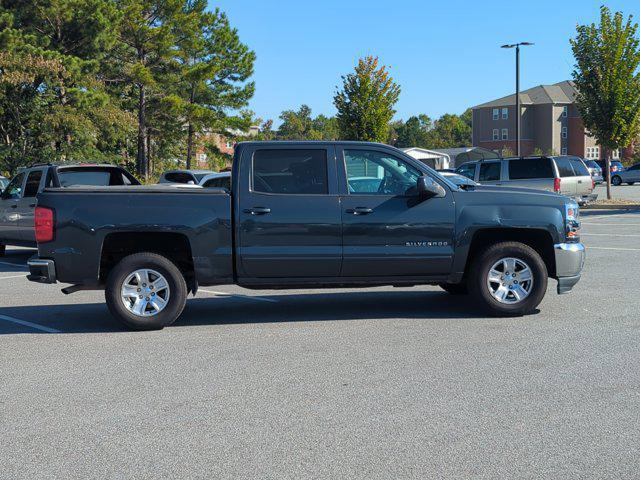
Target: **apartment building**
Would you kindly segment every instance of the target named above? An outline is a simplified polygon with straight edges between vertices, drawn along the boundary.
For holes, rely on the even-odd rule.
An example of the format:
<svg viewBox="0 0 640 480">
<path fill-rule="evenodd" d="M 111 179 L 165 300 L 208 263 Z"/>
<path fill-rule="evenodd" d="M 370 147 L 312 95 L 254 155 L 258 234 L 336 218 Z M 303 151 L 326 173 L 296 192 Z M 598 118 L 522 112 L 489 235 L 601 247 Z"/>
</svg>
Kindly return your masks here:
<svg viewBox="0 0 640 480">
<path fill-rule="evenodd" d="M 574 155 L 588 159 L 604 158 L 604 153 L 593 137 L 589 136 L 585 130 L 581 117 L 575 102 L 577 91 L 573 81 L 563 81 L 555 84 L 537 86 L 520 93 L 521 113 L 521 152 L 522 156 L 531 155 L 537 150 L 545 154 Z M 472 141 L 474 146 L 500 151 L 507 149 L 516 152 L 515 121 L 515 93 L 508 96 L 472 107 L 473 115 Z M 611 158 L 620 158 L 619 152 L 614 151 Z"/>
</svg>

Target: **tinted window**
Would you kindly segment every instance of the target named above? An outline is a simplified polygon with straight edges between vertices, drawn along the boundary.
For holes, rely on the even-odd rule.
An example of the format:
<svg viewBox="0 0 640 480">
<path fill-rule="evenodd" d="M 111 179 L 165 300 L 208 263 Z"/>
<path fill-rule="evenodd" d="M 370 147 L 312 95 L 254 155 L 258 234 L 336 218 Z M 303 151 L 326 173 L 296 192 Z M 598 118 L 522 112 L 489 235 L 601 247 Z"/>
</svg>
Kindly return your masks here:
<svg viewBox="0 0 640 480">
<path fill-rule="evenodd" d="M 569 160 L 573 168 L 574 172 L 577 176 L 589 176 L 590 174 L 588 170 L 581 160 L 576 158 L 570 158 Z"/>
<path fill-rule="evenodd" d="M 98 170 L 68 171 L 62 170 L 57 173 L 61 187 L 66 187 L 74 185 L 103 186 L 107 186 L 111 184 L 111 172 Z"/>
<path fill-rule="evenodd" d="M 21 173 L 14 177 L 2 194 L 2 198 L 20 198 L 22 191 L 22 184 L 24 180 L 25 174 Z"/>
<path fill-rule="evenodd" d="M 500 175 L 501 163 L 497 162 L 493 162 L 487 163 L 484 162 L 480 164 L 479 182 L 488 181 L 495 181 L 500 180 Z"/>
<path fill-rule="evenodd" d="M 462 175 L 468 178 L 473 180 L 475 176 L 475 168 L 476 164 L 474 163 L 468 163 L 459 167 L 456 171 L 459 175 Z"/>
<path fill-rule="evenodd" d="M 193 175 L 185 172 L 174 172 L 165 174 L 165 180 L 169 182 L 178 183 L 182 183 L 186 184 L 189 182 L 195 182 Z"/>
<path fill-rule="evenodd" d="M 230 177 L 221 177 L 219 178 L 210 179 L 204 183 L 203 187 L 208 188 L 206 187 L 215 188 L 225 188 L 230 190 Z"/>
<path fill-rule="evenodd" d="M 627 169 L 628 170 L 636 170 L 640 169 L 640 164 L 636 164 L 632 166 Z"/>
<path fill-rule="evenodd" d="M 575 176 L 574 171 L 568 158 L 564 157 L 554 158 L 558 169 L 558 173 L 560 177 L 570 177 Z"/>
<path fill-rule="evenodd" d="M 348 184 L 348 193 L 353 194 L 375 194 L 400 196 L 411 195 L 415 193 L 418 179 L 422 173 L 404 161 L 386 153 L 367 150 L 345 150 L 344 154 L 345 168 Z"/>
<path fill-rule="evenodd" d="M 515 159 L 509 161 L 509 179 L 513 180 L 522 179 L 552 178 L 555 176 L 551 165 L 551 160 L 546 158 L 534 158 L 532 159 Z"/>
<path fill-rule="evenodd" d="M 258 192 L 284 194 L 328 194 L 327 167 L 327 156 L 325 150 L 317 149 L 295 149 L 270 150 L 257 150 L 253 156 L 253 170 L 252 175 L 253 191 Z"/>
<path fill-rule="evenodd" d="M 25 191 L 24 196 L 25 198 L 30 197 L 34 197 L 37 195 L 39 187 L 43 172 L 42 170 L 36 170 L 29 173 L 25 187 Z"/>
<path fill-rule="evenodd" d="M 597 162 L 596 162 L 592 160 L 588 160 L 584 163 L 590 168 L 600 168 L 600 167 Z"/>
</svg>

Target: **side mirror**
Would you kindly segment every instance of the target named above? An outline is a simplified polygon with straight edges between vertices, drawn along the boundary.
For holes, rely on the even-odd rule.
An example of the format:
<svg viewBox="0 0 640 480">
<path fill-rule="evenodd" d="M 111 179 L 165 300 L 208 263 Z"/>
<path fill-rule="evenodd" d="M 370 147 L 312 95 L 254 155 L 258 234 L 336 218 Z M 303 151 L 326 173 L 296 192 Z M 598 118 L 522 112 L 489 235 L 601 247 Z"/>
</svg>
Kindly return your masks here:
<svg viewBox="0 0 640 480">
<path fill-rule="evenodd" d="M 432 198 L 437 196 L 441 196 L 444 192 L 442 187 L 430 177 L 426 175 L 418 177 L 417 184 L 417 190 L 420 197 L 425 199 Z"/>
</svg>

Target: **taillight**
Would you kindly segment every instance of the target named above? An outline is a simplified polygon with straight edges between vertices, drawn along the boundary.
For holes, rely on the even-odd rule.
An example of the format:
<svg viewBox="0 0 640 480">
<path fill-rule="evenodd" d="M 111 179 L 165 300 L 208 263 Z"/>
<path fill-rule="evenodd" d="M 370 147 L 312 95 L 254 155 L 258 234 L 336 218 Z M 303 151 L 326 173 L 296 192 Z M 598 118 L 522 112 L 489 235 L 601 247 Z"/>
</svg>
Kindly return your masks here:
<svg viewBox="0 0 640 480">
<path fill-rule="evenodd" d="M 52 241 L 54 237 L 54 212 L 52 209 L 45 207 L 35 207 L 35 235 L 37 243 L 43 243 Z"/>
<path fill-rule="evenodd" d="M 554 181 L 554 192 L 555 192 L 559 193 L 561 189 L 561 179 L 559 178 L 555 178 Z"/>
<path fill-rule="evenodd" d="M 594 190 L 596 185 L 595 181 L 592 177 L 592 190 Z"/>
</svg>

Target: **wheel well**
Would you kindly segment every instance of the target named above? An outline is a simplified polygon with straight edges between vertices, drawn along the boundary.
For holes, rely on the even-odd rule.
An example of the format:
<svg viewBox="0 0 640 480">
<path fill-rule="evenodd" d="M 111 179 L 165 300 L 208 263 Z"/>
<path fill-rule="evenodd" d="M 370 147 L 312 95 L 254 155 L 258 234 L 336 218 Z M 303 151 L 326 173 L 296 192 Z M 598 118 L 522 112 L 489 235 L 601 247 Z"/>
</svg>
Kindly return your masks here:
<svg viewBox="0 0 640 480">
<path fill-rule="evenodd" d="M 110 271 L 122 258 L 135 253 L 148 252 L 159 254 L 171 260 L 180 270 L 184 275 L 189 291 L 195 291 L 196 285 L 195 273 L 191 248 L 189 240 L 185 235 L 176 233 L 133 232 L 115 233 L 106 236 L 103 242 L 100 265 L 100 283 L 105 283 Z"/>
<path fill-rule="evenodd" d="M 497 228 L 491 229 L 481 230 L 475 233 L 472 240 L 465 268 L 465 272 L 467 272 L 471 262 L 476 255 L 480 253 L 487 247 L 494 244 L 502 242 L 511 241 L 519 242 L 527 245 L 534 249 L 542 258 L 545 263 L 548 273 L 550 277 L 555 277 L 556 273 L 555 264 L 555 258 L 553 246 L 553 239 L 548 231 L 537 229 L 515 228 Z"/>
</svg>

